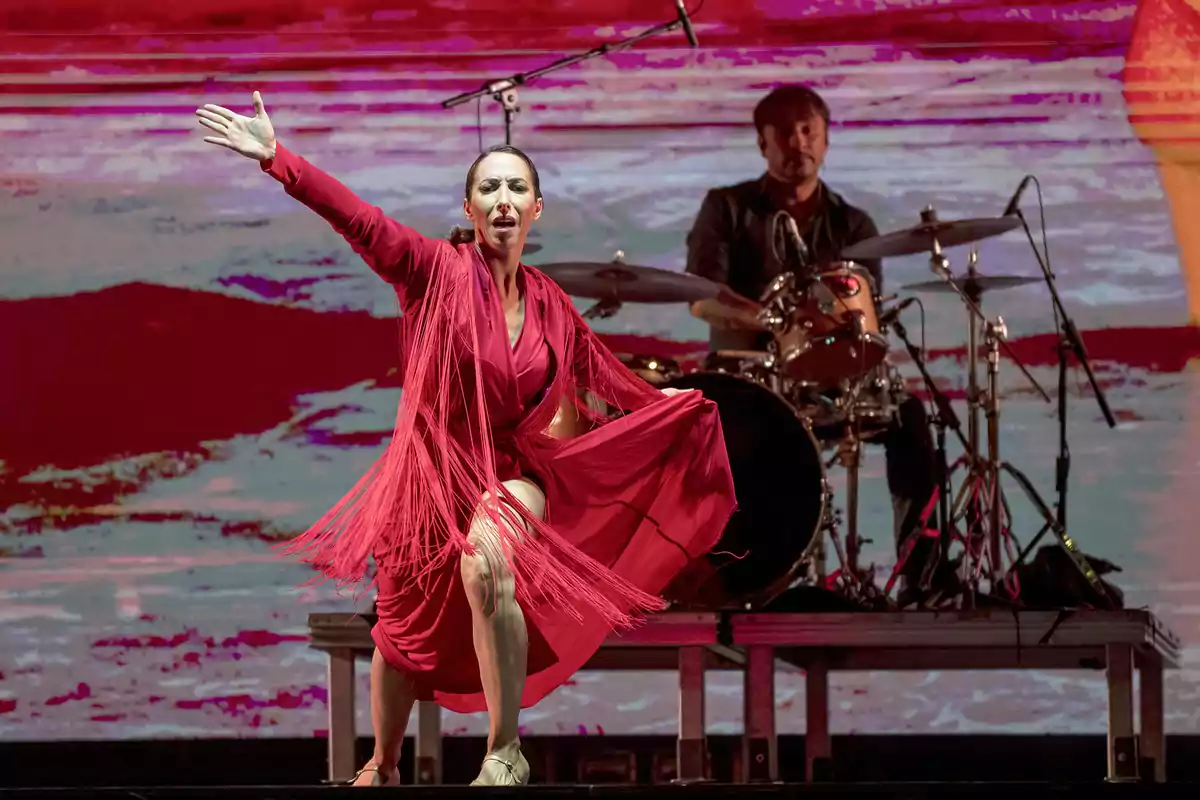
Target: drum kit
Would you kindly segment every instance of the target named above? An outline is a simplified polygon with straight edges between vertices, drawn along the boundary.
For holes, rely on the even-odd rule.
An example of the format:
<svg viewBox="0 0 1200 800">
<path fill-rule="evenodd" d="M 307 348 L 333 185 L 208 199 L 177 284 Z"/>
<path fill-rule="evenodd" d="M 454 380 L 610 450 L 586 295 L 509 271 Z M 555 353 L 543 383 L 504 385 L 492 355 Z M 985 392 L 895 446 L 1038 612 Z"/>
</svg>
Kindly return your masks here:
<svg viewBox="0 0 1200 800">
<path fill-rule="evenodd" d="M 973 249 L 964 275 L 953 276 L 941 248 L 968 244 L 1015 229 L 1022 221 L 1014 216 L 941 222 L 928 206 L 915 227 L 864 240 L 842 250 L 842 260 L 779 275 L 758 300 L 758 319 L 770 336 L 765 350 L 714 351 L 697 370 L 685 370 L 673 359 L 643 354 L 621 355 L 628 368 L 659 388 L 698 389 L 718 406 L 739 506 L 712 552 L 693 562 L 663 595 L 676 607 L 762 609 L 788 591 L 801 586 L 821 587 L 866 608 L 896 607 L 892 594 L 908 553 L 921 535 L 937 539 L 936 556 L 922 579 L 927 584 L 936 564 L 948 564 L 951 545 L 962 545 L 957 584 L 963 590 L 940 601 L 973 608 L 984 580 L 995 595 L 1005 587 L 1004 554 L 1015 559 L 1008 505 L 999 486 L 1001 472 L 1013 475 L 1053 530 L 1070 543 L 1026 477 L 999 457 L 999 355 L 1004 350 L 1043 399 L 1050 399 L 1010 350 L 1003 318 L 986 318 L 981 309 L 983 294 L 1036 282 L 1042 278 L 980 274 Z M 933 403 L 939 485 L 883 586 L 877 586 L 874 564 L 864 568 L 858 512 L 862 445 L 878 439 L 892 422 L 906 385 L 889 355 L 888 334 L 901 339 Z M 964 435 L 953 408 L 926 369 L 923 350 L 913 345 L 899 316 L 915 297 L 885 307 L 871 276 L 859 261 L 928 252 L 937 280 L 902 287 L 913 292 L 956 293 L 968 312 L 967 429 Z M 596 300 L 584 318 L 610 318 L 626 303 L 685 303 L 732 296 L 729 288 L 690 274 L 627 264 L 619 251 L 610 263 L 561 263 L 538 266 L 570 295 Z M 836 508 L 827 471 L 839 464 L 847 469 L 845 515 Z M 963 455 L 951 466 L 946 463 L 946 431 L 957 436 Z M 950 476 L 961 467 L 966 474 L 951 502 Z M 826 546 L 834 548 L 838 568 L 826 574 Z M 980 384 L 978 340 L 982 339 L 986 380 Z M 928 525 L 936 507 L 938 528 Z"/>
</svg>

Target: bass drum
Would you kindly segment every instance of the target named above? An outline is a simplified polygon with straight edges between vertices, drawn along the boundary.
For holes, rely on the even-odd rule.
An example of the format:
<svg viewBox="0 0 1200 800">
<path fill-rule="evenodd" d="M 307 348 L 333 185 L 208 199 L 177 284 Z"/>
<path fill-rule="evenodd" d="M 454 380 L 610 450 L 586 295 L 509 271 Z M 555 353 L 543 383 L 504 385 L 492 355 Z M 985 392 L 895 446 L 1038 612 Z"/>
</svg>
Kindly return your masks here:
<svg viewBox="0 0 1200 800">
<path fill-rule="evenodd" d="M 679 607 L 706 610 L 759 608 L 786 590 L 806 564 L 808 552 L 820 529 L 826 504 L 826 479 L 820 451 L 806 420 L 775 392 L 734 375 L 701 371 L 667 381 L 663 388 L 695 389 L 717 404 L 733 478 L 738 506 L 718 542 L 707 555 L 692 561 L 662 594 L 666 600 Z"/>
</svg>

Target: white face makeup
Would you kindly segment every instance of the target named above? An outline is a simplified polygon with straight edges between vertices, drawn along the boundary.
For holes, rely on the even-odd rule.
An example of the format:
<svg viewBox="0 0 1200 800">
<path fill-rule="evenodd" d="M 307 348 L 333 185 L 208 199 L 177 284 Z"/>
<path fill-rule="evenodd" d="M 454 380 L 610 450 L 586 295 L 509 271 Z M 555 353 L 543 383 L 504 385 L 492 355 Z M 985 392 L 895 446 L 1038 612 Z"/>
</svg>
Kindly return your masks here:
<svg viewBox="0 0 1200 800">
<path fill-rule="evenodd" d="M 534 188 L 531 171 L 523 159 L 511 153 L 492 153 L 477 165 L 469 197 L 464 200 L 464 214 L 474 224 L 477 242 L 490 250 L 503 253 L 523 246 L 533 222 L 540 217 L 543 205 Z"/>
</svg>

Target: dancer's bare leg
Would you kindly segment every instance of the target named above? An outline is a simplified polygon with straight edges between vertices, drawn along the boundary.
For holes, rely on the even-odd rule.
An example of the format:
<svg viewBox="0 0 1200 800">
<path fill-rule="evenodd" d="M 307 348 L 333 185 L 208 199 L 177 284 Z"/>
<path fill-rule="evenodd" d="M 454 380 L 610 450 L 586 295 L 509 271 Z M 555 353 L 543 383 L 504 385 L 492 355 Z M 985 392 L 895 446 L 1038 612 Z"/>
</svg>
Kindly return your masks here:
<svg viewBox="0 0 1200 800">
<path fill-rule="evenodd" d="M 502 785 L 528 782 L 529 767 L 520 751 L 518 719 L 526 675 L 528 640 L 524 613 L 516 601 L 514 578 L 495 523 L 485 513 L 477 513 L 467 537 L 475 548 L 475 553 L 461 557 L 461 572 L 472 615 L 472 632 L 490 723 L 488 753 L 475 784 Z M 543 517 L 545 510 L 545 497 L 536 484 L 519 479 L 503 483 L 515 498 L 536 516 Z M 502 515 L 500 524 L 510 524 Z M 491 497 L 485 497 L 483 503 L 492 502 Z"/>
<path fill-rule="evenodd" d="M 352 785 L 361 786 L 395 785 L 399 783 L 398 763 L 407 725 L 415 700 L 415 692 L 407 676 L 388 665 L 376 648 L 373 655 L 370 678 L 370 701 L 372 724 L 375 740 L 374 755 L 361 770 Z"/>
</svg>

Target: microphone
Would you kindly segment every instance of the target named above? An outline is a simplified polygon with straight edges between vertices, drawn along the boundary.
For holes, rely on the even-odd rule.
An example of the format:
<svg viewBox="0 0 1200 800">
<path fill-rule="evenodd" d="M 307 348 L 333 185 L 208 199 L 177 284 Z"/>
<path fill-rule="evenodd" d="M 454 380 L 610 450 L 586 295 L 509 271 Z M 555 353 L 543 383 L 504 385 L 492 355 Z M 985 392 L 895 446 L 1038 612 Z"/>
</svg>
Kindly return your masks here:
<svg viewBox="0 0 1200 800">
<path fill-rule="evenodd" d="M 786 212 L 780 210 L 775 217 L 777 223 L 781 222 L 797 261 L 797 275 L 801 272 L 808 272 L 810 253 L 799 232 L 797 224 L 794 218 Z M 837 295 L 818 278 L 810 274 L 805 274 L 802 279 L 805 280 L 806 288 L 817 302 L 819 310 L 824 314 L 832 314 L 837 302 Z"/>
<path fill-rule="evenodd" d="M 916 298 L 909 297 L 903 300 L 880 316 L 878 322 L 881 327 L 885 327 L 890 325 L 896 321 L 904 310 L 911 305 L 916 302 Z"/>
<path fill-rule="evenodd" d="M 799 260 L 799 266 L 802 268 L 808 266 L 809 252 L 798 230 L 797 224 L 792 216 L 785 212 L 779 212 L 785 227 L 786 232 L 794 250 Z"/>
<path fill-rule="evenodd" d="M 1012 216 L 1018 212 L 1019 202 L 1024 192 L 1035 177 L 1032 175 L 1026 175 L 1021 181 L 1004 210 L 1001 216 Z"/>
<path fill-rule="evenodd" d="M 699 44 L 691 23 L 689 16 L 684 4 L 684 0 L 675 0 L 678 19 L 682 26 L 687 39 L 692 48 L 698 48 Z"/>
</svg>

